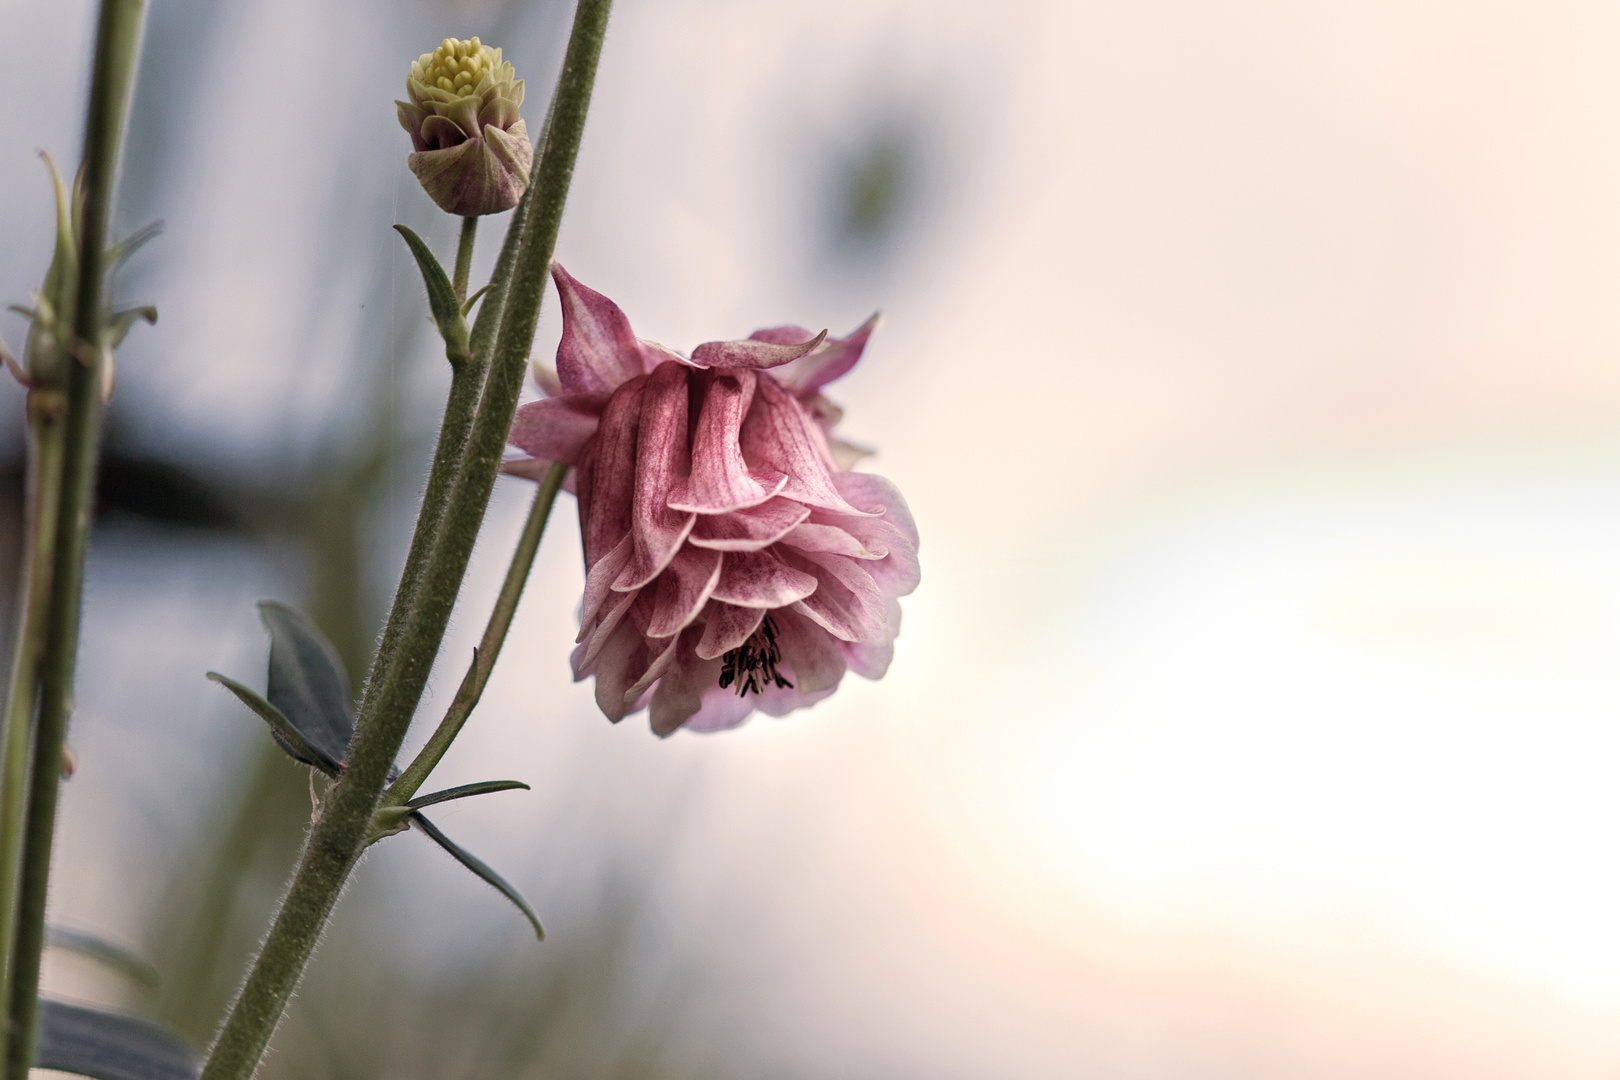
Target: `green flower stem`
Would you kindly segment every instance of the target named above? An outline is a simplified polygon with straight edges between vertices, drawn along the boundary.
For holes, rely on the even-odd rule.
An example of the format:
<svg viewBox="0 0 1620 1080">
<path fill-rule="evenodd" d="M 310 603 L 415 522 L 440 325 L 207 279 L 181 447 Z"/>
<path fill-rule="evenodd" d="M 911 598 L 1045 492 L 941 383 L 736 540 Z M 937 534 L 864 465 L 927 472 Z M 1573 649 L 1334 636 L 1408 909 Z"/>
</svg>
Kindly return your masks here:
<svg viewBox="0 0 1620 1080">
<path fill-rule="evenodd" d="M 66 404 L 59 389 L 32 388 L 27 396 L 26 550 L 22 588 L 22 617 L 17 632 L 5 715 L 3 765 L 0 769 L 0 1017 L 10 1016 L 11 965 L 34 733 L 34 719 L 40 669 L 44 653 L 58 517 L 64 446 L 63 415 Z"/>
<path fill-rule="evenodd" d="M 40 670 L 40 701 L 19 890 L 6 1068 L 7 1080 L 25 1080 L 34 1052 L 39 970 L 62 752 L 70 709 L 80 623 L 85 554 L 90 526 L 103 403 L 101 396 L 105 259 L 110 211 L 144 5 L 143 0 L 101 0 L 83 154 L 84 193 L 79 240 L 77 301 L 73 315 L 74 341 L 69 350 L 60 500 L 44 653 Z"/>
<path fill-rule="evenodd" d="M 454 268 L 453 285 L 458 303 L 465 303 L 478 222 L 477 216 L 468 216 L 463 218 L 456 260 Z"/>
<path fill-rule="evenodd" d="M 470 335 L 470 362 L 447 351 L 452 367 L 452 384 L 433 461 L 407 558 L 367 682 L 367 689 L 386 680 L 388 670 L 414 605 L 422 572 L 433 549 L 452 486 L 459 473 L 468 435 L 483 385 L 515 259 L 521 227 L 541 162 L 537 158 L 526 190 L 515 212 Z M 464 224 L 463 239 L 468 235 Z"/>
<path fill-rule="evenodd" d="M 330 788 L 281 908 L 203 1069 L 202 1080 L 249 1080 L 299 980 L 337 898 L 369 837 L 371 820 L 438 651 L 498 469 L 534 335 L 540 302 L 584 125 L 611 0 L 580 0 L 554 100 L 553 114 L 527 205 L 512 222 L 518 237 L 510 287 L 499 309 L 492 364 L 445 515 L 395 649 L 379 659 L 363 697 L 345 774 Z M 487 297 L 479 323 L 491 310 Z"/>
<path fill-rule="evenodd" d="M 441 723 L 412 762 L 384 794 L 381 806 L 401 806 L 413 797 L 442 758 L 477 704 L 492 672 L 520 600 L 557 493 L 568 470 L 567 464 L 554 463 L 546 473 L 537 491 L 497 600 L 466 676 Z"/>
</svg>

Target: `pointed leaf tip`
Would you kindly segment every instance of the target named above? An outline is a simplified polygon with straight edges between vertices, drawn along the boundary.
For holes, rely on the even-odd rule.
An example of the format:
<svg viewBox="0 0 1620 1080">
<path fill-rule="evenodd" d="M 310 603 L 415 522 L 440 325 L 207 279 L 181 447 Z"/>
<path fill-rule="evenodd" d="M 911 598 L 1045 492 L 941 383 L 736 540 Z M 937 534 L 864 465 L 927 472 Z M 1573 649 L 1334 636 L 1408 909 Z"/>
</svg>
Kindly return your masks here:
<svg viewBox="0 0 1620 1080">
<path fill-rule="evenodd" d="M 523 896 L 490 867 L 451 841 L 418 811 L 412 811 L 410 817 L 417 827 L 466 868 L 492 886 L 516 906 L 529 921 L 539 939 L 544 940 L 544 932 L 536 914 Z"/>
<path fill-rule="evenodd" d="M 447 351 L 458 356 L 468 354 L 469 338 L 462 311 L 449 276 L 426 243 L 411 228 L 397 223 L 394 227 L 404 239 L 416 260 L 426 288 L 432 317 L 446 343 Z"/>
<path fill-rule="evenodd" d="M 508 790 L 531 790 L 530 785 L 519 781 L 508 780 L 506 781 L 487 781 L 468 784 L 413 798 L 406 805 L 412 809 L 419 809 L 430 805 L 490 793 Z"/>
<path fill-rule="evenodd" d="M 205 676 L 228 689 L 245 705 L 268 724 L 277 743 L 293 758 L 335 777 L 341 772 L 338 762 L 307 740 L 295 725 L 275 706 L 244 685 L 211 670 Z"/>
</svg>

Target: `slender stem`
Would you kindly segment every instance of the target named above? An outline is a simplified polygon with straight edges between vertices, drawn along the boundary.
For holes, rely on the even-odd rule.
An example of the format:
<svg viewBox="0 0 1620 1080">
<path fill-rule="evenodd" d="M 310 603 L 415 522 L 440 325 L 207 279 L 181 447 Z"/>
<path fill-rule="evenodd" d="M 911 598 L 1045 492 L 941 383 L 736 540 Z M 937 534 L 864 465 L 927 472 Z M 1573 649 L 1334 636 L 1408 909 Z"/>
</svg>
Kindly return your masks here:
<svg viewBox="0 0 1620 1080">
<path fill-rule="evenodd" d="M 414 604 L 423 569 L 432 551 L 455 478 L 459 475 L 463 454 L 494 343 L 494 337 L 515 262 L 517 243 L 540 163 L 536 160 L 535 171 L 514 215 L 472 330 L 470 341 L 471 360 L 451 356 L 452 385 L 433 461 L 407 558 L 366 685 L 368 689 L 383 682 Z"/>
<path fill-rule="evenodd" d="M 85 554 L 90 523 L 102 413 L 102 315 L 108 226 L 120 147 L 144 4 L 143 0 L 101 0 L 84 144 L 84 197 L 79 238 L 77 299 L 73 316 L 74 340 L 69 352 L 61 490 L 44 655 L 41 663 L 39 711 L 20 885 L 12 979 L 11 1028 L 6 1064 L 8 1080 L 25 1080 L 34 1055 L 38 979 L 63 742 L 68 721 L 79 634 Z"/>
<path fill-rule="evenodd" d="M 328 792 L 321 818 L 311 832 L 288 893 L 203 1070 L 202 1080 L 249 1080 L 295 988 L 337 898 L 368 839 L 372 817 L 438 651 L 499 466 L 533 336 L 561 214 L 583 130 L 611 0 L 580 0 L 554 100 L 553 114 L 527 206 L 512 222 L 519 235 L 509 293 L 500 309 L 494 359 L 443 522 L 394 651 L 376 665 L 361 705 L 347 770 Z"/>
<path fill-rule="evenodd" d="M 477 216 L 468 216 L 463 218 L 454 270 L 453 286 L 458 303 L 465 303 L 478 222 Z"/>
<path fill-rule="evenodd" d="M 556 496 L 568 469 L 567 465 L 555 462 L 547 472 L 537 491 L 497 600 L 467 674 L 441 723 L 411 763 L 383 795 L 382 805 L 401 805 L 410 800 L 442 758 L 477 704 L 492 672 L 520 600 Z"/>
<path fill-rule="evenodd" d="M 0 1017 L 9 1017 L 12 960 L 19 881 L 34 736 L 34 721 L 40 666 L 44 653 L 58 517 L 64 443 L 62 422 L 65 403 L 59 390 L 36 387 L 27 394 L 28 436 L 26 492 L 26 543 L 20 624 L 18 628 L 5 715 L 3 771 L 0 775 Z"/>
</svg>

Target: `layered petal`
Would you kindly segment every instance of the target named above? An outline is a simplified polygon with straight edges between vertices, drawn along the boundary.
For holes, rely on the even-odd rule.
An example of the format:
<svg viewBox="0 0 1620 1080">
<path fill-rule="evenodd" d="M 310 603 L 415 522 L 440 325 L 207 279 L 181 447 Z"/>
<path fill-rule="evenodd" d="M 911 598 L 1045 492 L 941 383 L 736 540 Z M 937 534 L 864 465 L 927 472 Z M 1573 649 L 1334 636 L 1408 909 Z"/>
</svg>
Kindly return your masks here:
<svg viewBox="0 0 1620 1080">
<path fill-rule="evenodd" d="M 812 574 L 789 566 L 771 551 L 745 552 L 725 552 L 720 578 L 711 595 L 718 600 L 741 607 L 768 609 L 786 607 L 814 594 L 818 586 L 817 578 Z"/>
<path fill-rule="evenodd" d="M 678 364 L 664 363 L 649 376 L 636 435 L 634 487 L 631 504 L 631 531 L 634 538 L 633 557 L 612 588 L 623 591 L 638 589 L 652 581 L 668 565 L 693 527 L 696 514 L 672 510 L 667 503 L 675 479 L 688 470 L 686 423 L 688 405 L 687 369 Z"/>
<path fill-rule="evenodd" d="M 811 515 L 810 508 L 786 498 L 774 498 L 758 506 L 721 514 L 699 516 L 689 537 L 691 544 L 722 551 L 758 551 L 784 538 L 793 528 Z"/>
<path fill-rule="evenodd" d="M 600 391 L 585 391 L 531 402 L 517 408 L 508 443 L 538 458 L 574 463 L 585 444 L 596 432 L 599 421 L 610 395 Z"/>
<path fill-rule="evenodd" d="M 777 367 L 809 354 L 822 344 L 827 336 L 825 330 L 798 343 L 781 343 L 758 340 L 754 338 L 730 341 L 705 342 L 693 350 L 690 362 L 694 367 L 724 369 L 767 369 Z"/>
<path fill-rule="evenodd" d="M 880 322 L 880 315 L 875 313 L 849 336 L 838 338 L 827 338 L 818 348 L 774 370 L 773 375 L 782 385 L 798 396 L 805 397 L 815 394 L 823 386 L 849 372 L 859 361 L 871 335 Z M 810 335 L 795 325 L 757 330 L 751 337 L 756 340 L 781 343 L 801 341 Z"/>
<path fill-rule="evenodd" d="M 808 416 L 799 402 L 769 378 L 763 378 L 741 430 L 740 443 L 744 458 L 754 470 L 768 469 L 786 475 L 788 480 L 779 493 L 802 504 L 852 514 L 864 513 L 846 502 L 831 479 L 831 456 L 823 434 Z"/>
<path fill-rule="evenodd" d="M 552 275 L 559 294 L 563 325 L 557 356 L 556 370 L 560 388 L 566 393 L 585 391 L 611 391 L 634 378 L 650 372 L 642 346 L 620 308 L 610 299 L 578 282 L 559 264 L 553 262 Z"/>
<path fill-rule="evenodd" d="M 772 498 L 788 483 L 787 475 L 768 469 L 750 472 L 739 443 L 742 424 L 752 401 L 758 380 L 754 372 L 746 369 L 709 379 L 693 438 L 691 475 L 674 486 L 668 502 L 672 509 L 715 515 L 756 506 Z"/>
</svg>

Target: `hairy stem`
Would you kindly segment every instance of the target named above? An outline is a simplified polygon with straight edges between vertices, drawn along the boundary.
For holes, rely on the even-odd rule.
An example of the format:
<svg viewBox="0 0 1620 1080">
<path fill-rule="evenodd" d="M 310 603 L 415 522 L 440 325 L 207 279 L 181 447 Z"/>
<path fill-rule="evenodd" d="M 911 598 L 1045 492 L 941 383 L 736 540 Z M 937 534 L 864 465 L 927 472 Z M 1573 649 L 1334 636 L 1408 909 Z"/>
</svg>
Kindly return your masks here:
<svg viewBox="0 0 1620 1080">
<path fill-rule="evenodd" d="M 454 269 L 453 286 L 458 303 L 465 303 L 478 223 L 477 216 L 468 216 L 463 218 Z"/>
<path fill-rule="evenodd" d="M 520 600 L 556 496 L 568 469 L 568 465 L 553 463 L 540 484 L 496 602 L 467 674 L 439 726 L 412 762 L 384 794 L 381 805 L 402 805 L 411 799 L 442 758 L 477 704 L 492 672 Z"/>
<path fill-rule="evenodd" d="M 25 1080 L 34 1055 L 39 969 L 63 744 L 69 715 L 79 633 L 85 555 L 91 518 L 102 412 L 102 316 L 108 227 L 120 146 L 144 5 L 143 0 L 101 0 L 83 152 L 84 191 L 78 254 L 78 283 L 68 370 L 61 483 L 44 655 L 40 667 L 40 699 L 19 889 L 6 1068 L 7 1080 Z"/>
<path fill-rule="evenodd" d="M 286 897 L 204 1068 L 202 1080 L 246 1080 L 251 1076 L 295 988 L 337 898 L 368 839 L 371 820 L 438 651 L 499 466 L 528 355 L 562 211 L 582 135 L 611 0 L 580 0 L 553 104 L 553 114 L 526 209 L 512 222 L 518 238 L 511 283 L 500 312 L 491 368 L 441 526 L 395 647 L 365 690 L 346 771 L 328 792 L 321 819 L 311 832 Z"/>
<path fill-rule="evenodd" d="M 32 764 L 35 708 L 41 663 L 44 656 L 62 472 L 64 401 L 61 391 L 35 387 L 27 396 L 28 433 L 26 491 L 26 540 L 19 620 L 4 721 L 3 765 L 0 769 L 0 1017 L 9 1017 L 12 964 L 21 859 Z"/>
</svg>

